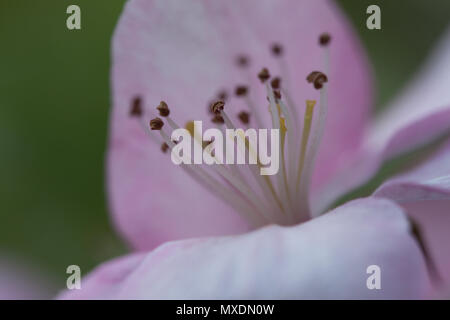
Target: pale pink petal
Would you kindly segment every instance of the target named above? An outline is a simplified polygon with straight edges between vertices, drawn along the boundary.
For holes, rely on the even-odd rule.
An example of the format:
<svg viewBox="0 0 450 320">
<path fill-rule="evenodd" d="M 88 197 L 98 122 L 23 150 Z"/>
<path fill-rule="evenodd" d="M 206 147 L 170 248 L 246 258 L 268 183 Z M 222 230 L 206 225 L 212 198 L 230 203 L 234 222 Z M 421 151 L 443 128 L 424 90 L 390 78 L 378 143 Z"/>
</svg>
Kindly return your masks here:
<svg viewBox="0 0 450 320">
<path fill-rule="evenodd" d="M 429 289 L 428 275 L 422 254 L 416 242 L 410 234 L 410 226 L 402 210 L 390 200 L 360 199 L 347 204 L 324 216 L 295 227 L 270 226 L 244 235 L 179 241 L 167 243 L 135 261 L 135 257 L 110 263 L 93 272 L 85 282 L 84 288 L 74 295 L 70 292 L 63 297 L 90 299 L 108 298 L 145 299 L 244 299 L 351 298 L 420 298 L 427 294 Z M 367 285 L 367 267 L 377 264 L 381 269 L 381 290 L 368 290 Z M 127 270 L 123 278 L 122 265 L 127 259 L 132 259 L 133 270 Z M 120 275 L 118 281 L 114 280 L 116 272 Z M 112 282 L 105 274 L 113 275 Z"/>
<path fill-rule="evenodd" d="M 145 254 L 134 253 L 125 257 L 117 258 L 109 262 L 103 264 L 96 268 L 95 272 L 94 272 L 82 279 L 81 284 L 81 289 L 64 290 L 58 297 L 58 299 L 83 299 L 87 298 L 86 293 L 89 292 L 89 298 L 94 299 L 110 299 L 115 297 L 122 284 L 127 278 L 139 265 L 145 259 Z"/>
<path fill-rule="evenodd" d="M 399 203 L 423 200 L 450 200 L 450 140 L 442 148 L 421 165 L 411 171 L 388 180 L 375 191 L 374 195 L 380 197 L 385 197 L 394 200 Z"/>
<path fill-rule="evenodd" d="M 380 187 L 374 194 L 375 197 L 380 197 L 392 199 L 401 204 L 406 210 L 410 214 L 416 219 L 423 231 L 427 244 L 436 263 L 445 284 L 450 286 L 450 249 L 449 245 L 450 241 L 450 140 L 434 155 L 429 160 L 412 171 L 389 180 Z"/>
<path fill-rule="evenodd" d="M 393 101 L 387 107 L 374 124 L 369 133 L 368 143 L 372 146 L 380 148 L 384 146 L 400 129 L 405 128 L 422 119 L 427 118 L 434 114 L 440 113 L 445 119 L 440 120 L 435 118 L 433 122 L 428 123 L 426 129 L 424 138 L 429 140 L 428 131 L 435 136 L 450 129 L 449 122 L 450 92 L 449 88 L 450 84 L 450 39 L 450 27 L 444 34 L 440 42 L 434 50 L 429 56 L 427 61 L 417 75 Z M 415 142 L 421 138 L 422 134 L 417 134 L 409 140 L 409 145 L 404 146 L 400 145 L 394 151 L 401 152 L 410 147 L 411 142 Z"/>
<path fill-rule="evenodd" d="M 405 210 L 418 224 L 421 231 L 424 243 L 435 266 L 438 272 L 436 279 L 434 281 L 435 291 L 441 291 L 444 287 L 450 288 L 450 249 L 449 245 L 450 241 L 450 200 L 432 200 L 400 203 Z"/>
<path fill-rule="evenodd" d="M 450 28 L 444 35 L 438 46 L 434 49 L 424 66 L 410 84 L 385 108 L 385 112 L 375 121 L 367 133 L 367 137 L 358 153 L 347 153 L 347 159 L 341 158 L 342 169 L 329 182 L 325 187 L 315 191 L 312 201 L 315 215 L 321 213 L 339 197 L 367 182 L 378 170 L 382 163 L 400 154 L 422 146 L 442 135 L 450 133 L 450 81 L 448 75 L 450 71 Z"/>
<path fill-rule="evenodd" d="M 407 127 L 400 130 L 394 135 L 381 152 L 374 149 L 364 148 L 355 154 L 348 154 L 348 160 L 339 172 L 333 178 L 329 180 L 327 185 L 313 194 L 312 207 L 313 205 L 313 215 L 316 216 L 320 214 L 336 201 L 339 197 L 369 181 L 377 172 L 382 164 L 386 161 L 397 155 L 402 151 L 421 146 L 428 142 L 432 141 L 436 137 L 433 133 L 433 129 L 434 124 L 442 125 L 444 123 L 450 123 L 450 109 L 447 111 L 442 111 L 427 117 L 412 124 Z"/>
<path fill-rule="evenodd" d="M 114 220 L 122 233 L 138 249 L 148 249 L 168 240 L 200 236 L 230 234 L 246 231 L 247 227 L 231 208 L 216 199 L 171 163 L 168 155 L 161 152 L 135 120 L 129 118 L 128 114 L 130 102 L 135 95 L 142 95 L 148 111 L 146 121 L 152 116 L 154 107 L 164 99 L 172 109 L 172 117 L 183 126 L 186 120 L 205 120 L 210 123 L 206 110 L 207 103 L 223 88 L 231 92 L 237 84 L 249 84 L 252 98 L 260 110 L 263 118 L 268 118 L 266 95 L 256 76 L 261 67 L 268 66 L 273 74 L 279 74 L 278 64 L 271 55 L 269 48 L 274 41 L 285 46 L 285 55 L 291 76 L 291 94 L 302 111 L 305 99 L 318 99 L 318 92 L 305 82 L 305 76 L 314 69 L 323 70 L 323 53 L 318 45 L 318 36 L 323 32 L 330 32 L 333 38 L 331 45 L 331 64 L 329 97 L 330 105 L 329 119 L 313 185 L 321 185 L 336 169 L 336 159 L 357 148 L 367 121 L 371 94 L 365 56 L 344 18 L 335 5 L 327 1 L 285 0 L 214 1 L 132 0 L 127 3 L 114 36 L 112 77 L 113 101 L 108 159 L 108 192 Z M 238 54 L 247 54 L 252 61 L 248 73 L 244 74 L 233 65 Z M 232 98 L 227 105 L 227 112 L 233 116 L 246 107 L 242 101 Z"/>
</svg>

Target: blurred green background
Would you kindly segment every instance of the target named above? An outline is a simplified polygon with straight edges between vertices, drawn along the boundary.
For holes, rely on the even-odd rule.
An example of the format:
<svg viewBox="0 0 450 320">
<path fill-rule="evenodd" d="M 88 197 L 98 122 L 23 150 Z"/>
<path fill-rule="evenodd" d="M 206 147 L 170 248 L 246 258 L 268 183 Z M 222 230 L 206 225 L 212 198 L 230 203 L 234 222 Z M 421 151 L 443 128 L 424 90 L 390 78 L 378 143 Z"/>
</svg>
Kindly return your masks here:
<svg viewBox="0 0 450 320">
<path fill-rule="evenodd" d="M 104 160 L 110 102 L 109 97 L 110 42 L 112 33 L 125 0 L 0 0 L 0 211 L 0 253 L 8 252 L 24 258 L 51 277 L 56 287 L 61 288 L 65 285 L 66 267 L 71 264 L 79 264 L 84 274 L 100 262 L 125 252 L 127 247 L 115 234 L 108 217 L 104 187 Z M 340 0 L 340 4 L 350 17 L 367 49 L 376 72 L 377 105 L 381 107 L 411 77 L 450 20 L 450 0 L 388 0 L 384 1 Z M 371 4 L 378 4 L 382 10 L 382 31 L 366 30 L 366 7 Z M 78 4 L 82 11 L 82 30 L 71 31 L 66 28 L 66 7 L 71 4 Z"/>
</svg>

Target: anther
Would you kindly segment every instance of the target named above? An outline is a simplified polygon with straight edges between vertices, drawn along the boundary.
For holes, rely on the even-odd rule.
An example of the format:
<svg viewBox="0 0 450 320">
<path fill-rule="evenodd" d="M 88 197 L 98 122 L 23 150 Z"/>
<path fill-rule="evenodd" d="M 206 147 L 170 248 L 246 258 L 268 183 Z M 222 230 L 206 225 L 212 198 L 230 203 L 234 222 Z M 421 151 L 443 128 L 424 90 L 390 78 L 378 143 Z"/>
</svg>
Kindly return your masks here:
<svg viewBox="0 0 450 320">
<path fill-rule="evenodd" d="M 238 66 L 243 68 L 248 66 L 249 64 L 249 58 L 247 56 L 243 55 L 239 55 L 236 60 L 236 62 Z"/>
<path fill-rule="evenodd" d="M 151 120 L 150 121 L 150 126 L 151 130 L 161 130 L 164 124 L 164 122 L 159 118 L 157 117 Z"/>
<path fill-rule="evenodd" d="M 272 79 L 271 84 L 272 88 L 276 90 L 280 89 L 281 81 L 282 80 L 278 77 L 276 77 Z"/>
<path fill-rule="evenodd" d="M 275 102 L 278 103 L 281 98 L 282 98 L 281 93 L 279 90 L 274 90 L 272 91 L 275 99 Z M 266 98 L 269 103 L 270 101 L 270 99 L 268 95 Z"/>
<path fill-rule="evenodd" d="M 319 36 L 319 44 L 322 46 L 326 46 L 330 43 L 331 39 L 331 37 L 328 33 L 324 33 Z"/>
<path fill-rule="evenodd" d="M 202 148 L 204 149 L 209 145 L 214 142 L 213 141 L 212 139 L 210 140 L 203 140 L 202 143 Z"/>
<path fill-rule="evenodd" d="M 214 112 L 216 114 L 220 114 L 220 110 L 221 112 L 224 108 L 225 103 L 223 101 L 219 100 L 211 104 L 210 108 L 212 112 Z"/>
<path fill-rule="evenodd" d="M 275 90 L 273 91 L 275 99 L 277 100 L 281 100 L 281 92 L 279 90 Z"/>
<path fill-rule="evenodd" d="M 319 71 L 313 71 L 308 75 L 306 79 L 308 83 L 313 83 L 315 89 L 320 89 L 322 88 L 324 83 L 328 82 L 328 80 L 327 76 L 323 73 Z"/>
<path fill-rule="evenodd" d="M 217 95 L 217 97 L 219 100 L 226 101 L 228 97 L 228 94 L 226 90 L 221 90 Z"/>
<path fill-rule="evenodd" d="M 143 112 L 142 111 L 142 100 L 140 96 L 136 96 L 132 101 L 130 111 L 130 116 L 135 117 L 141 117 Z"/>
<path fill-rule="evenodd" d="M 214 116 L 211 120 L 213 123 L 218 124 L 223 124 L 224 122 L 224 120 L 222 116 L 218 114 Z"/>
<path fill-rule="evenodd" d="M 161 147 L 161 151 L 164 153 L 166 153 L 169 148 L 170 147 L 166 144 L 168 143 L 162 143 Z"/>
<path fill-rule="evenodd" d="M 245 111 L 241 111 L 238 115 L 238 117 L 243 124 L 248 124 L 250 119 L 250 115 L 249 113 Z"/>
<path fill-rule="evenodd" d="M 262 83 L 265 83 L 269 78 L 270 80 L 270 74 L 267 68 L 263 68 L 258 74 L 258 78 L 260 79 Z"/>
<path fill-rule="evenodd" d="M 276 43 L 274 43 L 271 47 L 271 51 L 274 56 L 278 56 L 277 57 L 282 55 L 283 53 L 283 48 L 280 44 Z"/>
<path fill-rule="evenodd" d="M 159 105 L 158 104 L 157 109 L 159 112 L 160 116 L 165 117 L 169 116 L 170 112 L 170 111 L 166 102 L 162 101 L 161 101 Z"/>
<path fill-rule="evenodd" d="M 248 87 L 243 85 L 241 85 L 236 87 L 235 92 L 236 96 L 243 96 L 247 95 L 248 91 Z"/>
</svg>

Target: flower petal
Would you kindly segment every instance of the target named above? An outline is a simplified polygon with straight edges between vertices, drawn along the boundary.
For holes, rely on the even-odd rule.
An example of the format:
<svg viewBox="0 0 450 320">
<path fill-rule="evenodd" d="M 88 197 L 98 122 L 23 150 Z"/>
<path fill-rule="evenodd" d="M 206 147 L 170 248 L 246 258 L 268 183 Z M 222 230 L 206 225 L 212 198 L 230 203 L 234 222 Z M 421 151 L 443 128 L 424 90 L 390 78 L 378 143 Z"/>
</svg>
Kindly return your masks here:
<svg viewBox="0 0 450 320">
<path fill-rule="evenodd" d="M 446 287 L 450 288 L 450 248 L 449 250 L 450 237 L 449 233 L 450 227 L 450 200 L 432 200 L 430 201 L 413 201 L 401 203 L 401 205 L 405 210 L 414 220 L 417 224 L 421 233 L 425 247 L 437 272 L 434 281 L 434 289 L 438 292 Z"/>
<path fill-rule="evenodd" d="M 431 200 L 450 200 L 450 139 L 441 149 L 423 164 L 411 171 L 393 178 L 387 181 L 375 191 L 374 196 L 388 198 L 400 203 L 412 201 Z"/>
<path fill-rule="evenodd" d="M 401 129 L 406 128 L 413 123 L 417 123 L 419 120 L 429 118 L 433 115 L 440 114 L 440 118 L 434 117 L 427 124 L 421 132 L 416 134 L 407 141 L 403 141 L 406 145 L 397 145 L 396 152 L 402 152 L 414 145 L 420 144 L 430 140 L 430 139 L 450 130 L 449 122 L 450 116 L 450 92 L 448 88 L 450 85 L 450 79 L 448 75 L 450 72 L 450 27 L 444 34 L 441 41 L 430 55 L 427 61 L 417 75 L 405 89 L 390 104 L 380 116 L 374 124 L 369 134 L 368 140 L 368 144 L 374 147 L 382 148 Z"/>
<path fill-rule="evenodd" d="M 146 135 L 136 120 L 129 118 L 129 102 L 137 95 L 142 95 L 146 108 L 145 121 L 152 117 L 154 108 L 161 100 L 165 100 L 172 109 L 173 118 L 182 125 L 188 120 L 205 120 L 210 123 L 206 110 L 207 103 L 222 89 L 232 90 L 239 83 L 249 84 L 251 98 L 261 111 L 261 116 L 268 120 L 266 94 L 256 75 L 261 67 L 266 66 L 275 74 L 279 73 L 279 65 L 271 55 L 269 48 L 274 41 L 284 45 L 286 62 L 290 72 L 291 94 L 302 111 L 305 99 L 318 99 L 318 92 L 305 82 L 306 74 L 315 69 L 323 69 L 322 52 L 318 44 L 318 35 L 327 31 L 332 33 L 329 100 L 331 105 L 329 119 L 317 166 L 318 170 L 314 177 L 315 184 L 320 184 L 335 171 L 335 157 L 352 151 L 360 141 L 367 119 L 371 94 L 365 57 L 352 32 L 337 8 L 330 1 L 282 0 L 216 1 L 132 0 L 127 3 L 114 36 L 112 78 L 114 107 L 112 112 L 108 161 L 108 181 L 109 197 L 114 219 L 121 232 L 139 249 L 149 249 L 165 241 L 190 237 L 239 233 L 248 229 L 245 223 L 226 205 L 212 196 L 172 163 Z M 245 103 L 233 97 L 227 104 L 227 112 L 234 117 L 241 110 L 246 108 Z M 250 56 L 251 63 L 247 73 L 233 66 L 239 53 Z"/>
<path fill-rule="evenodd" d="M 95 299 L 107 298 L 146 299 L 256 299 L 343 298 L 419 298 L 425 295 L 429 288 L 428 277 L 422 254 L 415 240 L 410 236 L 409 225 L 400 207 L 388 200 L 362 199 L 347 204 L 324 216 L 295 227 L 270 226 L 244 235 L 215 238 L 198 239 L 170 242 L 139 258 L 139 263 L 131 262 L 134 268 L 123 277 L 122 267 L 124 260 L 113 261 L 98 269 L 86 280 L 82 290 L 65 293 L 64 298 Z M 381 270 L 381 290 L 369 290 L 366 283 L 369 276 L 366 269 L 372 265 L 378 265 Z M 109 279 L 116 279 L 115 274 L 119 274 L 119 281 Z"/>
<path fill-rule="evenodd" d="M 448 89 L 450 82 L 448 75 L 450 71 L 450 28 L 444 35 L 441 41 L 431 54 L 424 66 L 413 81 L 408 85 L 404 91 L 385 108 L 385 112 L 375 121 L 369 130 L 360 150 L 341 159 L 342 167 L 334 177 L 330 179 L 325 187 L 315 190 L 312 201 L 314 215 L 320 214 L 339 197 L 365 183 L 375 174 L 384 162 L 403 153 L 425 145 L 442 135 L 450 133 L 450 93 Z"/>
<path fill-rule="evenodd" d="M 401 204 L 406 210 L 417 222 L 423 231 L 425 240 L 445 285 L 450 285 L 450 250 L 448 246 L 450 242 L 450 155 L 450 141 L 448 141 L 441 150 L 440 150 L 422 165 L 407 173 L 389 180 L 373 193 L 375 197 L 389 198 Z"/>
</svg>

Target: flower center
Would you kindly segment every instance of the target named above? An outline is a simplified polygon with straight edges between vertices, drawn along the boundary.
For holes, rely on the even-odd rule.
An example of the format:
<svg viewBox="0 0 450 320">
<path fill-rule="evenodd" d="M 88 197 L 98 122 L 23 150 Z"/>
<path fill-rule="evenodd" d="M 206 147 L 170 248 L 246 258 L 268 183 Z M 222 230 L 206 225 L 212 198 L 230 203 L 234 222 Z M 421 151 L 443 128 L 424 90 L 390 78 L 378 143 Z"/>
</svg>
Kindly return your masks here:
<svg viewBox="0 0 450 320">
<path fill-rule="evenodd" d="M 194 147 L 200 148 L 215 160 L 217 165 L 188 165 L 184 163 L 179 164 L 193 179 L 208 189 L 216 196 L 232 206 L 248 223 L 250 227 L 255 228 L 270 224 L 291 225 L 303 222 L 310 218 L 309 192 L 314 165 L 325 128 L 327 113 L 327 89 L 329 62 L 329 44 L 332 38 L 327 34 L 322 34 L 319 39 L 319 43 L 323 49 L 324 61 L 324 72 L 314 71 L 306 76 L 306 81 L 320 91 L 319 102 L 306 99 L 303 117 L 299 116 L 296 106 L 287 89 L 282 84 L 282 79 L 288 78 L 286 65 L 283 55 L 283 47 L 278 44 L 272 45 L 271 50 L 274 57 L 279 61 L 282 77 L 272 77 L 268 69 L 264 68 L 257 75 L 266 92 L 272 128 L 279 130 L 279 140 L 271 144 L 278 149 L 280 157 L 280 170 L 273 176 L 259 175 L 264 162 L 256 152 L 257 146 L 242 130 L 238 130 L 225 109 L 226 92 L 220 92 L 217 98 L 209 107 L 213 122 L 225 134 L 229 128 L 239 133 L 233 137 L 223 134 L 226 139 L 240 139 L 241 143 L 237 145 L 257 160 L 253 164 L 239 165 L 228 164 L 218 161 L 215 157 L 215 140 L 204 141 L 195 131 L 194 121 L 189 121 L 185 127 L 194 139 Z M 169 107 L 163 100 L 157 107 L 160 116 L 146 122 L 141 97 L 135 97 L 131 103 L 130 116 L 138 118 L 152 139 L 160 146 L 163 152 L 172 151 L 178 142 L 173 140 L 164 126 L 165 122 L 173 131 L 181 127 L 172 119 Z M 235 89 L 235 95 L 245 100 L 249 110 L 239 112 L 238 118 L 244 127 L 248 126 L 251 117 L 255 117 L 255 122 L 259 128 L 264 128 L 260 110 L 258 110 L 248 94 L 249 88 L 239 84 Z M 250 62 L 247 56 L 239 56 L 236 61 L 239 68 L 245 69 Z"/>
</svg>

